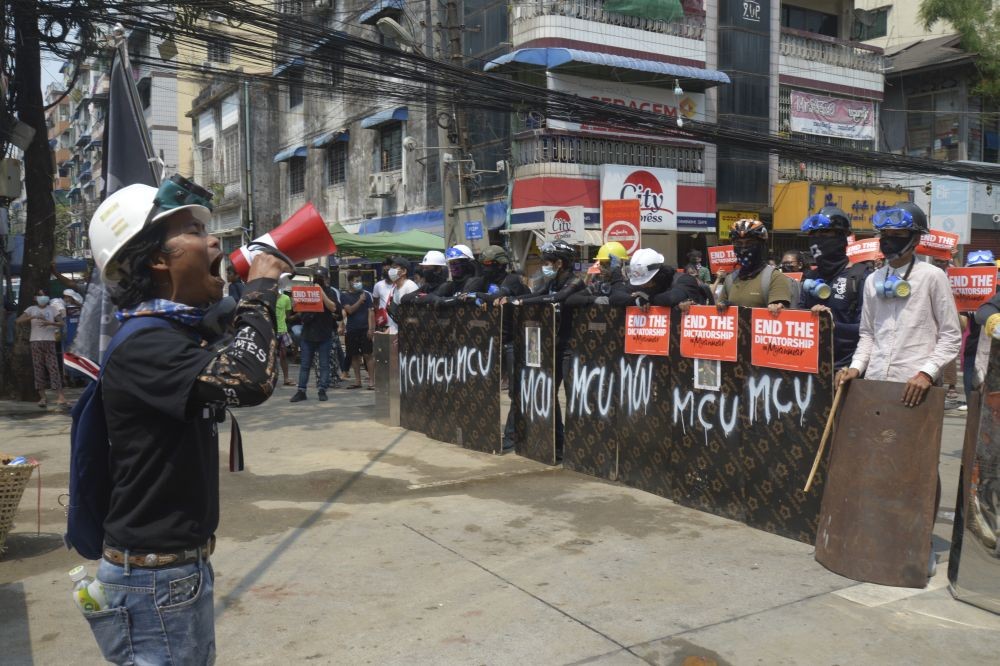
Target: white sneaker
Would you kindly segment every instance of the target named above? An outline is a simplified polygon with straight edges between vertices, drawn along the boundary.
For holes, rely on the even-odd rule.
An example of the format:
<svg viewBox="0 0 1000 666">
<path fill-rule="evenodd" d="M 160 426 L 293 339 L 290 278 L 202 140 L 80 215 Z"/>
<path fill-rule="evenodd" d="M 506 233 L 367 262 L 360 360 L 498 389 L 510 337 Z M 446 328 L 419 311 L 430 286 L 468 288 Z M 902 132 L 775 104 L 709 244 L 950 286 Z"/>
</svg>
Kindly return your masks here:
<svg viewBox="0 0 1000 666">
<path fill-rule="evenodd" d="M 962 404 L 962 405 L 958 407 L 958 411 L 963 411 L 963 412 L 967 411 L 968 407 L 967 404 Z"/>
</svg>

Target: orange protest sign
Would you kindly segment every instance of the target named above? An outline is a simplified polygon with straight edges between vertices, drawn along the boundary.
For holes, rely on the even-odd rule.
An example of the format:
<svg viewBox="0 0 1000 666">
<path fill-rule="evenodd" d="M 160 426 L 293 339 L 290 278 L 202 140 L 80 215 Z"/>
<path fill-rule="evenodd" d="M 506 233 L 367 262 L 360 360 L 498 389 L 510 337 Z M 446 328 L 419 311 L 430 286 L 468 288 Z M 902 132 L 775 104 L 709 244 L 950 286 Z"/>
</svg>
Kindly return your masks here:
<svg viewBox="0 0 1000 666">
<path fill-rule="evenodd" d="M 921 236 L 920 242 L 916 248 L 916 253 L 934 258 L 947 260 L 952 258 L 956 251 L 959 241 L 959 235 L 957 234 L 938 230 L 933 230 Z"/>
<path fill-rule="evenodd" d="M 819 362 L 819 326 L 818 315 L 809 311 L 784 310 L 777 316 L 772 315 L 767 308 L 753 308 L 751 315 L 751 365 L 808 373 L 817 373 Z"/>
<path fill-rule="evenodd" d="M 733 245 L 727 245 L 725 246 L 716 246 L 707 248 L 708 254 L 710 269 L 713 274 L 721 270 L 729 272 L 735 270 L 738 266 L 738 262 L 736 258 Z"/>
<path fill-rule="evenodd" d="M 976 266 L 963 268 L 948 268 L 947 272 L 958 311 L 963 312 L 971 312 L 977 310 L 979 306 L 992 298 L 996 292 L 997 282 L 997 269 L 992 266 Z"/>
<path fill-rule="evenodd" d="M 874 261 L 883 258 L 880 248 L 879 240 L 876 238 L 871 238 L 858 241 L 850 242 L 847 247 L 847 257 L 852 264 L 867 261 Z"/>
<path fill-rule="evenodd" d="M 680 345 L 680 354 L 687 358 L 696 358 L 712 360 L 737 361 L 738 311 L 737 307 L 731 307 L 721 315 L 714 306 L 691 306 L 681 322 Z"/>
<path fill-rule="evenodd" d="M 292 285 L 292 291 L 293 311 L 298 312 L 322 312 L 324 308 L 321 298 L 321 287 L 313 285 Z"/>
<path fill-rule="evenodd" d="M 803 272 L 787 272 L 783 274 L 789 279 L 797 282 L 801 282 L 803 277 Z"/>
<path fill-rule="evenodd" d="M 667 307 L 650 307 L 645 311 L 639 307 L 626 307 L 625 354 L 639 354 L 669 356 L 670 318 L 671 309 Z"/>
</svg>

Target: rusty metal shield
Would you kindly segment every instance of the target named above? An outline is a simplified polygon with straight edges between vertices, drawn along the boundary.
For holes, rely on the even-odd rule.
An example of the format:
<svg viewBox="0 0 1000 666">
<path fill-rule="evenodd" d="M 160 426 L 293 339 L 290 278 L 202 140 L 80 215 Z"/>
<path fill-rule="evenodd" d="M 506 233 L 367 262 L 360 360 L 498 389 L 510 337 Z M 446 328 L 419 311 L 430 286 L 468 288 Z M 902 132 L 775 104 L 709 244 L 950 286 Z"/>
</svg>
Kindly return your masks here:
<svg viewBox="0 0 1000 666">
<path fill-rule="evenodd" d="M 822 503 L 816 542 L 816 560 L 831 571 L 855 580 L 894 586 L 923 588 L 927 585 L 944 408 L 944 389 L 932 388 L 921 405 L 908 409 L 900 401 L 904 388 L 903 383 L 856 380 L 849 385 L 835 425 L 827 483 Z"/>
</svg>

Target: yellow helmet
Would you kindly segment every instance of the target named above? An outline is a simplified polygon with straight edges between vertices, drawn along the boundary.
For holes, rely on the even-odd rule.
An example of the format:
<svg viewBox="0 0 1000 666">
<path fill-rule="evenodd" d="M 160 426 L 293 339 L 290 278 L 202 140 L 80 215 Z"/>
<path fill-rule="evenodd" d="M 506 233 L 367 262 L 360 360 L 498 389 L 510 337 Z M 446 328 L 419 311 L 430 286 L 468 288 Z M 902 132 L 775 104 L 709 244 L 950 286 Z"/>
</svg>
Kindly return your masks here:
<svg viewBox="0 0 1000 666">
<path fill-rule="evenodd" d="M 619 242 L 615 241 L 610 241 L 600 247 L 596 255 L 596 260 L 605 262 L 610 260 L 611 256 L 615 256 L 623 261 L 628 261 L 628 253 L 624 246 Z"/>
</svg>

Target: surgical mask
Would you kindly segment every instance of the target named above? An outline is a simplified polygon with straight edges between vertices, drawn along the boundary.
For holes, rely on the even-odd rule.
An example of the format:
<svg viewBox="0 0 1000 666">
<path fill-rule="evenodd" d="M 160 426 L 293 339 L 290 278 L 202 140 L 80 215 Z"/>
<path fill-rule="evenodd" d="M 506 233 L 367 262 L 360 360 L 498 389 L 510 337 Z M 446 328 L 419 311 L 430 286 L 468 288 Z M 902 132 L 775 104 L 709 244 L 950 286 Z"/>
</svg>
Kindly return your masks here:
<svg viewBox="0 0 1000 666">
<path fill-rule="evenodd" d="M 37 304 L 41 307 L 47 306 L 51 299 L 47 296 L 36 296 L 35 300 Z"/>
<path fill-rule="evenodd" d="M 764 246 L 756 244 L 735 249 L 735 253 L 740 266 L 744 269 L 752 269 L 758 267 L 763 263 L 764 255 Z"/>
<path fill-rule="evenodd" d="M 388 276 L 390 281 L 395 282 L 399 277 L 399 269 L 395 268 L 388 269 Z"/>
<path fill-rule="evenodd" d="M 888 236 L 881 236 L 879 242 L 881 251 L 887 261 L 891 261 L 897 259 L 907 251 L 912 241 L 912 237 Z"/>
<path fill-rule="evenodd" d="M 555 276 L 557 272 L 553 266 L 545 264 L 547 265 L 543 265 L 541 269 L 543 276 L 550 278 Z"/>
<path fill-rule="evenodd" d="M 828 278 L 834 277 L 846 264 L 848 260 L 846 252 L 847 240 L 843 235 L 833 237 L 816 237 L 811 240 L 810 251 L 816 262 L 818 273 Z"/>
<path fill-rule="evenodd" d="M 355 282 L 353 283 L 352 284 L 352 288 L 359 291 L 363 289 L 363 283 L 361 282 Z"/>
</svg>

